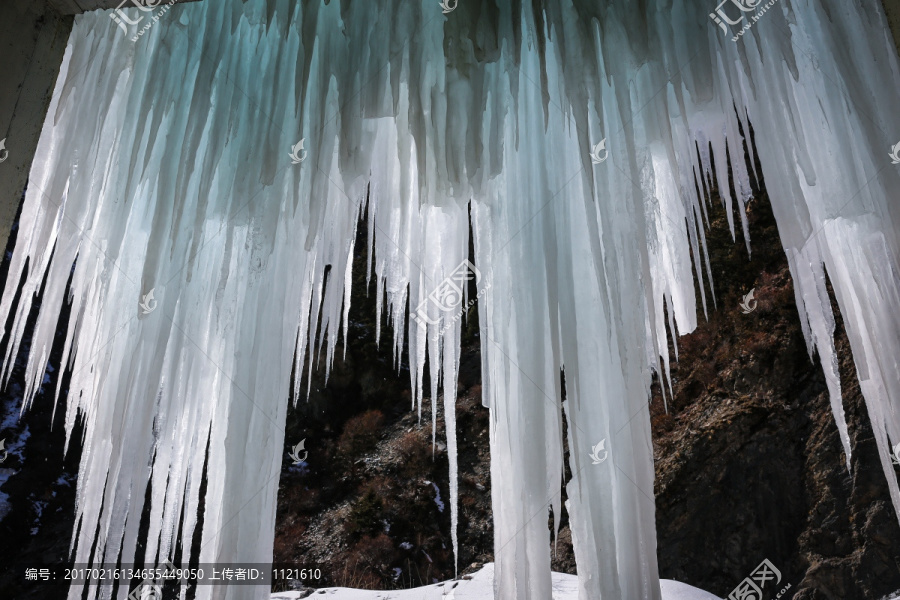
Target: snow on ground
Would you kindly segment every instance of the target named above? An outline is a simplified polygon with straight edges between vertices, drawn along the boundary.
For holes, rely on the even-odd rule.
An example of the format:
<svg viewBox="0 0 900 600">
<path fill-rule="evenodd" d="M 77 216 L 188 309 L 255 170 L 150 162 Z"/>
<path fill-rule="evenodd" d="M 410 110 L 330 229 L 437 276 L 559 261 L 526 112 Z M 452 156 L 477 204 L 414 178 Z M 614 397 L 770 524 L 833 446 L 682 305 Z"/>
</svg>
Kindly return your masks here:
<svg viewBox="0 0 900 600">
<path fill-rule="evenodd" d="M 671 580 L 661 579 L 661 584 L 662 600 L 720 600 L 718 597 L 708 592 L 681 582 Z"/>
<path fill-rule="evenodd" d="M 313 600 L 493 600 L 493 583 L 494 567 L 493 563 L 489 563 L 468 579 L 450 581 L 413 589 L 384 591 L 341 588 L 321 588 L 307 598 Z M 683 583 L 669 580 L 661 580 L 662 600 L 721 600 L 717 596 Z M 577 576 L 559 573 L 552 573 L 553 600 L 577 600 Z M 301 597 L 301 591 L 273 593 L 270 600 L 294 600 Z"/>
</svg>

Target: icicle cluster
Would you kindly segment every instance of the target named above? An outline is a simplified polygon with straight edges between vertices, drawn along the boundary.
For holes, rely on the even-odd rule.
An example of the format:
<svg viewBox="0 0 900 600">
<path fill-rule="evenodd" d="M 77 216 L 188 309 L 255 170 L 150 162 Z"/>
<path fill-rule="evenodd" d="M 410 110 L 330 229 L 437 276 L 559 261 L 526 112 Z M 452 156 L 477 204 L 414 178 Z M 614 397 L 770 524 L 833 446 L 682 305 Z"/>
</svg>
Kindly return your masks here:
<svg viewBox="0 0 900 600">
<path fill-rule="evenodd" d="M 161 562 L 195 534 L 201 478 L 208 478 L 199 562 L 267 561 L 271 558 L 278 474 L 284 451 L 283 429 L 292 367 L 297 393 L 304 393 L 301 373 L 324 350 L 328 369 L 348 324 L 350 267 L 358 219 L 367 207 L 369 254 L 382 310 L 394 326 L 393 355 L 409 351 L 414 402 L 421 407 L 427 359 L 432 404 L 443 395 L 456 543 L 455 396 L 461 320 L 434 296 L 467 258 L 472 227 L 482 344 L 484 402 L 490 409 L 497 598 L 550 598 L 548 509 L 559 523 L 564 445 L 570 449 L 568 500 L 582 599 L 659 599 L 648 400 L 652 372 L 668 370 L 665 313 L 672 331 L 687 333 L 696 326 L 695 276 L 705 313 L 712 287 L 704 235 L 711 186 L 742 216 L 752 192 L 742 133 L 754 129 L 760 163 L 791 268 L 807 340 L 822 358 L 842 439 L 849 454 L 833 341 L 834 320 L 825 287 L 826 271 L 841 309 L 896 509 L 900 500 L 888 450 L 900 440 L 900 322 L 898 169 L 886 155 L 900 134 L 898 61 L 880 6 L 835 0 L 782 0 L 773 4 L 734 43 L 729 26 L 709 18 L 719 10 L 751 24 L 747 5 L 657 0 L 586 2 L 461 0 L 447 13 L 435 2 L 211 0 L 173 7 L 134 43 L 103 13 L 81 15 L 76 22 L 33 166 L 0 316 L 15 312 L 4 377 L 19 347 L 34 293 L 47 281 L 28 364 L 27 407 L 40 383 L 64 300 L 73 304 L 64 353 L 73 371 L 65 419 L 69 436 L 79 412 L 86 422 L 73 547 L 76 562 L 132 560 L 148 486 L 151 510 L 146 556 Z M 246 598 L 247 588 L 199 586 L 199 598 Z M 425 311 L 418 322 L 406 321 L 407 309 Z M 18 282 L 25 290 L 17 306 L 13 302 Z"/>
</svg>

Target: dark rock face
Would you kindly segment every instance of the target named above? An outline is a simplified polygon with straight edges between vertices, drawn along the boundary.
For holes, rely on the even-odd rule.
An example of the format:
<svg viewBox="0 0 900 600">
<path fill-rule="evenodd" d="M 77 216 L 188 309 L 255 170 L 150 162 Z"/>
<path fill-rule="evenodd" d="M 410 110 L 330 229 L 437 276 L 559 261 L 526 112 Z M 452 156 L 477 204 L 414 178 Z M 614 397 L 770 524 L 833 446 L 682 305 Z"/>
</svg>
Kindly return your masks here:
<svg viewBox="0 0 900 600">
<path fill-rule="evenodd" d="M 690 583 L 724 597 L 767 558 L 781 571 L 781 583 L 769 582 L 764 594 L 773 597 L 787 584 L 792 585 L 785 596 L 805 600 L 873 600 L 900 589 L 900 527 L 890 499 L 846 337 L 839 316 L 836 334 L 843 398 L 852 446 L 850 473 L 832 414 L 821 365 L 809 359 L 802 335 L 791 280 L 765 193 L 749 205 L 753 258 L 748 260 L 738 231 L 737 244 L 729 238 L 723 210 L 716 206 L 709 238 L 711 260 L 719 306 L 693 333 L 678 340 L 680 359 L 672 368 L 674 395 L 666 415 L 658 389 L 652 407 L 655 452 L 658 549 L 661 576 Z M 752 288 L 756 288 L 757 309 L 746 315 L 739 309 L 740 297 Z"/>
</svg>

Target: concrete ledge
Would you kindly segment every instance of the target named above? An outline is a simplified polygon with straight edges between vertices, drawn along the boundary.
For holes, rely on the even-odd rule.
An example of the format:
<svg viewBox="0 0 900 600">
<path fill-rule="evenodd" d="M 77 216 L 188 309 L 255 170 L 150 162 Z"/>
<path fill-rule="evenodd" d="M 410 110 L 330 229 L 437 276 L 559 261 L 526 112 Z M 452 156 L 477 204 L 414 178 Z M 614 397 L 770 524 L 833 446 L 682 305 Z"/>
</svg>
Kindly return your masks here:
<svg viewBox="0 0 900 600">
<path fill-rule="evenodd" d="M 0 140 L 5 140 L 6 154 L 0 168 L 0 251 L 6 248 L 8 236 L 23 195 L 38 141 L 74 19 L 71 15 L 61 15 L 48 8 L 44 1 L 24 0 L 0 0 L 0 39 L 4 42 L 5 56 L 0 62 Z"/>
<path fill-rule="evenodd" d="M 900 7 L 896 0 L 883 0 L 883 5 L 889 26 L 893 34 L 895 43 L 898 50 L 898 54 L 900 54 Z"/>
<path fill-rule="evenodd" d="M 162 6 L 169 3 L 170 0 L 47 0 L 49 5 L 61 15 L 73 15 L 82 13 L 87 11 L 108 9 L 133 7 L 138 5 L 151 7 Z M 199 0 L 174 0 L 175 3 L 193 2 Z"/>
</svg>

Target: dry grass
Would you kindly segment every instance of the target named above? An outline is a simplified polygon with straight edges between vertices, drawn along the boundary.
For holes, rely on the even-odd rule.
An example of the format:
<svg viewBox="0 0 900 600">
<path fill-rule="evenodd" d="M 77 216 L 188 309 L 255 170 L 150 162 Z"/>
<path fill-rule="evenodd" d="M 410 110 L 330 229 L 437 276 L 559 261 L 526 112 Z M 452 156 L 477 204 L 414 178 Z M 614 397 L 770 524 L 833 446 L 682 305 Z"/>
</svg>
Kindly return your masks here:
<svg viewBox="0 0 900 600">
<path fill-rule="evenodd" d="M 337 449 L 339 453 L 348 458 L 353 458 L 372 448 L 379 438 L 379 431 L 384 423 L 384 416 L 379 410 L 369 410 L 348 420 L 340 437 L 337 444 Z"/>
</svg>

